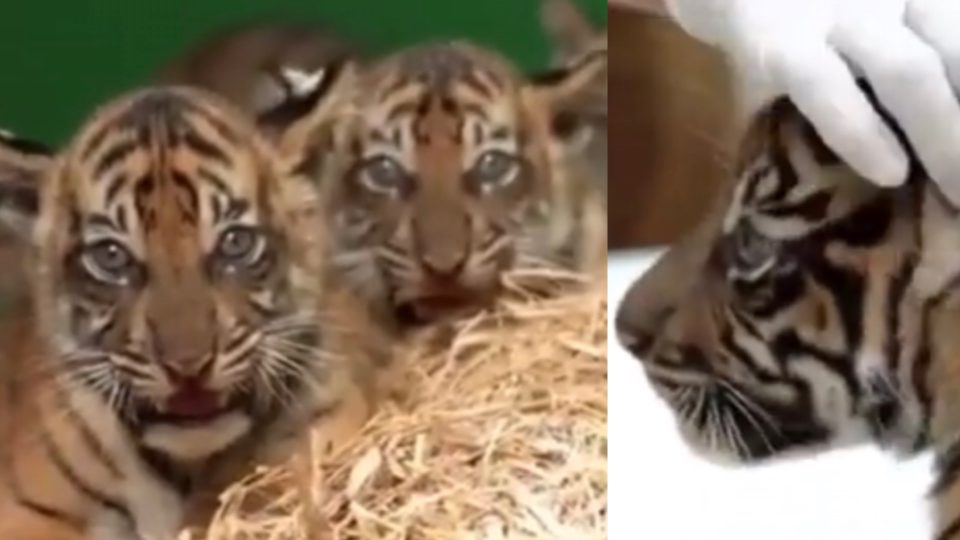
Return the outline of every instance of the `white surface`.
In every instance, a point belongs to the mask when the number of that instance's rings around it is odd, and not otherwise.
[[[931,536],[925,494],[932,479],[928,457],[901,463],[873,448],[837,451],[805,459],[740,469],[724,468],[704,462],[690,453],[675,430],[671,412],[651,391],[638,363],[620,348],[613,331],[613,319],[623,293],[653,260],[650,254],[611,255],[608,273],[610,331],[609,336],[609,539],[615,540],[925,540]]]

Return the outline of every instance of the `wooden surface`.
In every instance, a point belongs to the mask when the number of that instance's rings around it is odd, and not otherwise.
[[[610,94],[611,98],[610,132],[609,243],[611,249],[647,246],[672,242],[696,223],[726,178],[736,131],[728,70],[719,54],[690,38],[669,19],[632,10],[612,7],[608,17],[611,60]]]

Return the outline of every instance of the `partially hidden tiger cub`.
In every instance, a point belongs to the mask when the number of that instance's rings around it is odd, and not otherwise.
[[[364,65],[329,137],[316,143],[328,157],[312,166],[322,185],[332,220],[336,266],[389,323],[398,327],[436,321],[492,303],[499,291],[504,271],[547,266],[602,271],[606,249],[606,225],[602,193],[570,177],[562,126],[577,121],[577,96],[605,73],[606,51],[602,49],[542,78],[525,78],[506,60],[492,52],[464,42],[420,45]],[[298,109],[296,92],[274,114]]]
[[[580,92],[576,109],[577,113],[574,124],[568,127],[578,133],[568,135],[570,152],[574,159],[570,160],[570,167],[585,169],[580,173],[585,181],[599,183],[606,203],[608,172],[608,145],[607,140],[608,118],[608,96],[607,73],[595,78],[593,83],[587,90]],[[541,4],[541,21],[553,47],[553,64],[559,67],[574,65],[585,57],[600,51],[606,51],[608,46],[607,31],[595,27],[573,0],[543,0]]]
[[[956,369],[960,361],[960,214],[916,163],[905,186],[882,190],[859,177],[828,149],[792,103],[782,98],[757,116],[745,140],[735,188],[697,232],[673,250],[635,284],[619,308],[617,325],[621,341],[642,363],[655,390],[675,412],[682,435],[703,455],[723,462],[743,463],[872,441],[902,456],[932,449],[939,462],[935,488],[938,540],[960,539],[960,378]]]
[[[186,85],[208,90],[225,98],[245,111],[256,114],[275,107],[286,95],[285,80],[263,75],[275,73],[280,66],[311,72],[348,59],[360,60],[366,54],[357,43],[344,37],[327,25],[317,23],[259,22],[230,27],[216,32],[189,46],[186,50],[162,66],[154,76],[154,82],[161,84]]]
[[[68,145],[55,155],[29,154],[7,139],[0,148],[0,215],[7,224],[32,223],[31,304],[0,324],[0,538],[7,540],[173,540],[187,518],[205,518],[196,505],[209,503],[224,483],[236,480],[254,463],[287,457],[313,422],[331,444],[351,435],[369,415],[377,392],[377,369],[385,365],[388,350],[349,296],[325,285],[324,232],[314,181],[300,174],[308,134],[323,121],[325,102],[318,101],[312,113],[265,137],[252,121],[217,96],[186,87],[156,87],[118,98],[95,113]]]

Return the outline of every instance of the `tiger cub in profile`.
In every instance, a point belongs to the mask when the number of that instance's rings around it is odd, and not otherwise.
[[[413,46],[363,67],[328,137],[315,142],[325,157],[310,165],[322,185],[328,208],[336,267],[394,328],[433,322],[489,305],[497,296],[505,271],[550,267],[599,270],[606,253],[605,213],[599,190],[585,190],[568,175],[565,132],[557,127],[578,114],[577,97],[605,72],[606,51],[599,51],[545,78],[523,78],[509,62],[490,51],[462,42]],[[300,107],[296,92],[269,115],[290,115]]]
[[[213,94],[183,87],[157,87],[122,96],[97,112],[57,155],[25,154],[7,140],[0,151],[0,216],[9,224],[32,223],[31,305],[0,327],[0,538],[7,540],[115,540],[174,539],[188,515],[226,483],[238,479],[253,463],[286,457],[313,422],[331,444],[350,436],[368,417],[377,395],[378,372],[387,363],[387,348],[348,296],[325,285],[325,231],[314,182],[300,173],[310,134],[322,129],[327,96],[315,103],[314,112],[265,137],[250,119]]]
[[[819,451],[869,441],[906,456],[930,449],[937,457],[937,480],[934,486],[938,540],[960,540],[960,380],[957,376],[960,315],[960,213],[916,163],[906,184],[896,189],[881,189],[856,175],[823,142],[795,106],[784,97],[759,114],[746,138],[737,183],[705,225],[636,283],[619,309],[617,325],[622,343],[641,361],[655,390],[675,412],[682,435],[704,456],[727,463],[745,463]],[[668,283],[679,277],[683,286]]]

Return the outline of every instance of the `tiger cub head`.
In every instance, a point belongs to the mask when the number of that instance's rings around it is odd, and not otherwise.
[[[110,412],[148,448],[184,460],[202,459],[230,445],[258,425],[302,404],[305,391],[316,392],[330,376],[317,303],[323,233],[313,181],[297,173],[302,156],[293,151],[298,135],[290,131],[267,139],[253,122],[214,95],[183,87],[156,87],[119,98],[93,114],[69,144],[55,155],[18,159],[0,154],[0,204],[21,223],[30,222],[35,254],[35,313],[55,371],[83,408]],[[32,182],[39,194],[13,198]]]
[[[566,180],[556,157],[558,141],[576,119],[566,106],[604,69],[605,55],[596,55],[543,79],[531,80],[520,75],[508,62],[491,52],[466,43],[445,43],[419,46],[396,53],[362,69],[329,142],[337,149],[320,168],[332,218],[336,263],[356,287],[398,320],[416,323],[430,321],[490,303],[499,287],[501,274],[509,269],[565,263],[564,243],[569,211],[560,203]]]
[[[666,255],[633,286],[618,311],[617,326],[621,343],[642,362],[653,388],[669,404],[687,441],[705,456],[728,464],[825,449],[868,440],[899,443],[918,434],[899,395],[898,376],[887,364],[896,330],[890,331],[891,314],[903,309],[911,294],[909,285],[919,248],[916,239],[921,221],[915,213],[917,181],[897,190],[883,190],[862,179],[829,150],[794,105],[784,97],[759,113],[744,141],[737,181],[698,230]]]

